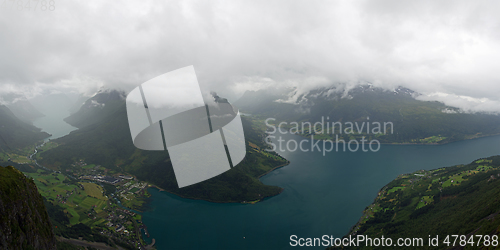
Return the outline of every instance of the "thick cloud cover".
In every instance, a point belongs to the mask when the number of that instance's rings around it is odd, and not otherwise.
[[[146,80],[175,69],[194,64],[199,81],[233,101],[246,90],[279,86],[296,87],[299,94],[314,88],[337,84],[352,85],[366,81],[389,89],[401,85],[422,93],[422,99],[437,100],[471,111],[500,111],[500,77],[498,73],[500,65],[500,1],[235,1],[103,1],[99,0],[69,1],[54,0],[55,11],[45,11],[0,7],[0,93],[21,93],[28,98],[44,93],[71,91],[90,94],[102,87],[128,91]]]

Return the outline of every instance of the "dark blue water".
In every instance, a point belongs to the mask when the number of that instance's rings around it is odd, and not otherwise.
[[[148,227],[151,238],[155,238],[158,249],[279,249],[290,248],[290,235],[294,234],[300,237],[320,237],[325,234],[337,237],[345,235],[361,216],[363,209],[371,203],[381,188],[402,173],[407,173],[422,169],[430,169],[468,163],[478,158],[500,154],[500,136],[495,136],[435,146],[426,145],[383,145],[377,153],[354,152],[332,152],[323,157],[321,152],[291,152],[283,151],[279,153],[291,161],[290,165],[279,169],[261,178],[262,183],[279,186],[285,189],[283,193],[253,205],[233,204],[221,204],[185,199],[154,189],[149,190],[152,194],[150,209],[144,213],[143,220]],[[285,138],[304,139],[288,134]]]

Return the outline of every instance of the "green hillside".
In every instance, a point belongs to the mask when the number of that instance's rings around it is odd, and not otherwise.
[[[72,164],[81,159],[90,164],[97,164],[116,172],[127,173],[137,176],[140,180],[147,181],[163,189],[187,198],[202,199],[217,202],[239,202],[260,200],[267,197],[279,194],[283,190],[278,187],[268,186],[261,183],[257,178],[278,166],[287,164],[287,161],[276,154],[265,151],[265,144],[263,140],[263,130],[257,126],[253,126],[252,120],[243,117],[244,130],[247,141],[247,156],[238,166],[218,176],[206,181],[180,189],[178,188],[172,166],[167,152],[157,151],[145,151],[136,149],[132,142],[128,125],[125,103],[123,101],[121,106],[113,113],[108,115],[102,122],[87,126],[62,138],[55,140],[61,146],[41,153],[37,160],[44,166],[63,171],[73,168]]]
[[[123,103],[124,97],[125,94],[115,90],[110,91],[101,92],[92,97],[84,102],[75,113],[64,119],[67,123],[73,126],[78,128],[82,128],[90,125],[98,123],[106,119],[110,115],[116,111]]]
[[[377,197],[373,203],[365,209],[360,221],[354,226],[348,236],[364,235],[372,238],[379,237],[392,238],[394,241],[399,238],[422,238],[425,245],[430,248],[428,244],[429,234],[432,238],[439,234],[439,247],[432,247],[432,249],[442,249],[462,247],[466,249],[476,249],[480,247],[487,249],[495,249],[493,241],[500,233],[500,155],[474,161],[467,165],[461,165],[427,171],[422,170],[414,173],[401,175],[380,190]],[[459,235],[458,239],[453,246],[455,238],[451,235]],[[490,242],[489,247],[486,239],[488,238]],[[480,235],[483,241],[479,242]]]

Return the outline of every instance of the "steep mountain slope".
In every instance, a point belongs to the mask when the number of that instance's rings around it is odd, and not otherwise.
[[[377,137],[380,142],[391,143],[443,143],[482,136],[500,133],[500,116],[496,115],[478,113],[474,114],[462,113],[458,109],[450,107],[438,102],[428,102],[415,99],[418,94],[408,89],[402,88],[390,91],[372,87],[368,85],[356,87],[346,93],[335,88],[314,90],[290,99],[294,92],[277,94],[273,94],[266,91],[248,92],[234,104],[243,111],[266,118],[275,118],[279,121],[292,121],[299,122],[308,121],[313,123],[328,118],[330,122],[392,122],[394,126],[393,133]]]
[[[12,167],[0,167],[0,249],[56,249],[56,241],[48,215],[42,198],[32,180],[27,179],[21,172]]]
[[[428,246],[429,235],[433,237],[439,234],[439,247],[428,247],[433,249],[462,248],[467,246],[471,249],[477,249],[479,245],[485,247],[485,236],[489,235],[491,249],[496,249],[492,243],[494,234],[497,238],[500,234],[500,161],[500,156],[495,156],[484,159],[479,159],[467,165],[462,165],[427,171],[422,170],[415,173],[401,175],[381,189],[373,204],[366,208],[363,215],[358,224],[354,226],[349,234],[352,236],[363,235],[370,237],[390,237],[394,240],[400,238],[410,237],[423,238],[424,246]],[[456,241],[453,246],[454,238],[449,238],[447,245],[445,241],[447,235],[462,235],[467,236],[465,242]],[[482,241],[478,242],[479,238],[474,235],[483,235]],[[472,247],[470,242],[474,242]]]
[[[30,124],[35,120],[44,116],[44,114],[42,113],[33,106],[29,101],[25,100],[19,100],[19,101],[9,104],[8,107],[14,114],[16,117],[25,122]]]
[[[105,91],[101,91],[96,94],[92,97],[84,102],[78,110],[78,111],[74,113],[68,117],[64,119],[67,123],[75,127],[80,128],[103,121],[106,117],[115,112],[118,107],[123,104],[123,100],[125,99],[125,93],[114,90],[109,90]]]
[[[14,149],[26,146],[32,144],[49,136],[50,135],[33,126],[22,121],[15,116],[6,106],[0,105],[0,150],[9,149]]]
[[[80,110],[80,109],[85,102],[89,99],[89,97],[82,94],[78,94],[80,95],[74,95],[73,98],[75,101],[73,105],[67,110],[69,110],[71,114],[75,113]]]
[[[249,120],[243,119],[244,130],[247,140],[252,143],[253,147],[247,146],[247,156],[238,166],[214,178],[182,189],[178,189],[172,166],[167,152],[161,151],[145,151],[137,149],[133,145],[129,129],[125,103],[122,99],[122,104],[112,113],[102,117],[101,121],[83,128],[55,141],[63,145],[40,154],[39,162],[43,165],[55,169],[66,170],[78,159],[83,159],[89,163],[99,164],[107,168],[132,174],[143,180],[151,182],[159,187],[176,194],[186,197],[221,202],[237,202],[262,199],[266,197],[275,195],[281,192],[281,188],[264,185],[257,178],[275,167],[288,163],[283,158],[263,150],[265,146],[262,137],[263,131],[255,129]]]
[[[22,94],[10,92],[4,92],[0,94],[0,104],[6,105],[14,114],[18,118],[23,121],[30,124],[36,119],[45,116],[39,109],[35,108],[33,104]]]

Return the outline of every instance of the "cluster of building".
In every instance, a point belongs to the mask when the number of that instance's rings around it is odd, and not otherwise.
[[[126,179],[124,178],[118,178],[110,176],[94,175],[91,175],[87,176],[81,176],[80,179],[86,179],[101,182],[110,184],[115,185],[121,181],[122,179]],[[128,177],[131,179],[133,179],[133,177]]]
[[[85,163],[83,159],[80,159],[80,161],[78,161],[71,165],[73,166],[77,167],[76,166],[82,167],[87,165],[87,163]]]
[[[133,212],[128,210],[117,208],[115,208],[113,212],[110,213],[107,217],[108,223],[105,225],[110,228],[114,228],[115,233],[129,235],[130,233],[125,225],[125,224],[129,225],[133,224],[131,220],[136,214]],[[126,214],[130,216],[130,218],[127,218]]]

